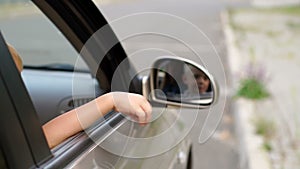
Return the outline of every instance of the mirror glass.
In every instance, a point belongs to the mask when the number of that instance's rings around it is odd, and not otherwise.
[[[153,70],[151,79],[152,90],[152,94],[154,94],[154,98],[159,101],[163,101],[163,100],[171,102],[192,104],[193,105],[209,105],[213,102],[214,90],[214,85],[211,77],[203,67],[195,65],[182,60],[174,59],[160,59],[154,63],[155,68]]]

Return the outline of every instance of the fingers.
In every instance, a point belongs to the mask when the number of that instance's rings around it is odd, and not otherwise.
[[[135,106],[134,113],[138,120],[136,121],[140,123],[140,125],[144,125],[148,123],[151,119],[152,107],[150,104],[143,96],[139,95],[134,95],[135,99],[134,97],[131,101],[133,104],[137,104]]]
[[[144,105],[143,103],[142,106],[141,106],[146,116],[145,121],[147,124],[151,119],[152,111],[152,107],[149,102],[145,99]]]
[[[146,118],[147,120],[147,115],[141,107],[140,107],[137,109],[135,114],[137,118],[139,123],[142,124],[146,124],[147,123]]]
[[[118,111],[124,114],[130,115],[132,119],[141,124],[145,124],[149,122],[151,119],[152,108],[150,104],[147,100],[147,99],[142,96],[138,94],[129,93],[121,92],[113,92],[113,94],[114,110]]]

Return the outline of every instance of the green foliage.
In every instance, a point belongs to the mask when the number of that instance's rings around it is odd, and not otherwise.
[[[270,38],[274,38],[278,37],[281,33],[282,32],[276,31],[268,30],[270,31],[266,31],[266,35]]]
[[[286,24],[288,28],[294,31],[300,30],[300,23],[297,22],[287,21]]]
[[[273,148],[271,144],[271,141],[275,138],[277,133],[275,132],[277,131],[276,128],[275,122],[273,121],[272,120],[260,115],[261,116],[257,116],[253,121],[255,129],[255,133],[263,138],[263,142],[262,147],[265,151],[270,152],[274,149]]]
[[[298,5],[294,6],[289,6],[283,7],[271,8],[268,10],[267,11],[275,12],[278,13],[282,13],[290,15],[298,15],[299,17],[300,13],[300,6]]]
[[[231,13],[233,14],[236,13],[242,13],[246,12],[251,13],[249,12],[255,13],[262,12],[260,13],[281,14],[292,15],[299,16],[300,14],[300,5],[296,5],[292,6],[285,6],[279,7],[261,8],[255,8],[237,9],[232,9]]]
[[[272,145],[268,142],[264,142],[262,146],[264,147],[262,148],[268,152],[271,152],[273,148],[272,149]]]
[[[263,137],[265,141],[272,139],[276,134],[276,129],[275,124],[272,120],[259,116],[261,117],[257,117],[253,122],[254,122],[255,129],[255,133],[262,136]]]
[[[260,100],[269,97],[269,93],[266,89],[264,85],[258,80],[254,78],[249,78],[241,80],[241,83],[236,96],[246,98],[252,100]]]

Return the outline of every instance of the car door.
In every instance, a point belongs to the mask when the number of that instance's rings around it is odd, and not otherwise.
[[[94,5],[92,1],[34,1],[39,7],[65,35],[75,48],[82,56],[88,65],[93,75],[98,81],[101,86],[108,86],[107,91],[128,91],[142,94],[142,84],[140,80],[130,76],[130,71],[134,69],[127,58],[126,54],[117,38],[98,8]],[[146,127],[142,127],[130,121],[122,119],[120,123],[112,122],[116,123],[116,127],[112,129],[115,131],[111,133],[102,140],[104,144],[99,146],[93,148],[79,161],[69,164],[73,167],[84,168],[87,166],[113,166],[117,168],[163,168],[175,166],[177,162],[177,154],[183,151],[186,155],[186,159],[191,144],[187,140],[180,142],[183,140],[174,139],[179,144],[169,151],[164,151],[156,156],[151,155],[131,158],[123,154],[122,149],[109,151],[111,147],[124,146],[125,143],[118,141],[128,139],[128,137],[136,137],[145,138],[158,135],[171,125],[177,119],[177,115],[173,113],[166,113],[154,123]],[[147,152],[147,149],[156,148],[156,145],[150,146],[143,143],[133,145],[133,149]],[[176,121],[174,131],[179,132],[183,125],[180,125],[180,121]],[[117,133],[125,134],[125,139],[112,136]],[[163,108],[157,108],[156,112],[161,112]],[[99,139],[94,137],[89,135],[94,141]],[[117,83],[112,83],[113,79],[117,79]],[[104,27],[104,32],[98,30]],[[182,166],[186,166],[186,161],[184,161]],[[172,138],[164,138],[167,139],[172,140]]]
[[[15,119],[21,119],[14,123],[10,121],[9,126],[3,126],[3,132],[6,133],[8,128],[12,128],[19,125],[20,134],[15,131],[12,135],[6,134],[1,138],[12,138],[5,142],[1,142],[1,150],[9,168],[62,168],[66,167],[79,168],[104,168],[108,166],[118,168],[165,168],[174,166],[178,152],[188,150],[189,146],[187,142],[183,142],[171,150],[153,157],[129,158],[113,152],[109,152],[104,148],[98,145],[104,141],[109,146],[116,146],[121,144],[111,136],[116,131],[130,137],[147,137],[155,135],[160,132],[170,124],[166,123],[176,119],[176,114],[172,113],[164,113],[165,117],[146,127],[142,127],[126,119],[122,115],[113,112],[109,114],[88,130],[80,133],[62,143],[62,144],[51,150],[47,146],[42,132],[41,134],[41,126],[35,112],[29,97],[25,95],[29,108],[15,110],[16,114],[20,113],[24,110],[30,111],[33,118],[28,119],[22,116],[16,116]],[[99,11],[91,1],[35,1],[42,11],[53,21],[74,47],[80,54],[84,45],[99,28],[107,23]],[[115,70],[119,67],[120,63],[125,60],[127,56],[119,42],[111,49],[107,49],[107,42],[112,39],[118,41],[111,29],[107,29],[109,33],[102,37],[97,37],[94,41],[96,48],[87,48],[87,52],[81,55],[89,66],[92,77],[96,78],[103,93],[115,90],[128,91],[128,86],[125,84],[130,84],[130,92],[142,93],[141,83],[134,83],[140,79],[133,79],[133,83],[130,82],[131,78],[129,72],[132,68],[130,62],[123,64],[122,70],[120,74],[114,74]],[[135,151],[141,150],[141,148],[152,148],[141,144],[136,146]],[[118,82],[112,87],[112,83],[113,75],[117,76]],[[27,149],[26,151],[12,146],[17,144]],[[22,144],[15,143],[16,140],[23,140]],[[32,125],[23,125],[23,119],[27,123]],[[103,53],[103,58],[99,58],[99,54]],[[23,85],[22,91],[26,93],[26,90]],[[3,91],[8,91],[13,90],[4,88]],[[9,159],[10,153],[15,157]],[[16,97],[12,93],[11,98]],[[26,154],[20,154],[21,150]],[[22,159],[24,163],[17,161]],[[1,47],[5,48],[4,42]],[[23,84],[19,79],[18,83]],[[2,110],[9,110],[6,107]],[[25,100],[22,96],[20,99]],[[11,68],[14,65],[10,64]],[[11,75],[11,72],[6,73]],[[6,119],[5,117],[0,119]]]

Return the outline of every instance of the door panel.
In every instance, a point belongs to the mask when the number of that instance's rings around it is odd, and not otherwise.
[[[102,142],[99,144],[95,144],[93,148],[88,152],[84,154],[76,160],[69,166],[76,168],[117,168],[140,169],[154,168],[161,169],[172,168],[174,165],[178,168],[185,167],[186,164],[178,164],[178,156],[179,152],[184,152],[187,156],[191,144],[185,139],[177,141],[181,131],[185,130],[184,122],[173,112],[165,112],[153,122],[145,126],[140,126],[128,120]],[[131,142],[133,137],[138,139],[156,137],[167,131],[171,124],[174,127],[173,131],[168,135],[170,140],[161,140],[161,144],[158,144],[154,141],[138,142],[131,145],[124,141],[125,137],[119,137],[119,134],[129,137],[127,141]],[[173,147],[157,154],[149,155],[155,150],[159,149],[163,142],[167,142],[169,141],[174,142],[179,141]],[[141,150],[146,155],[150,156],[142,158],[134,155],[141,154]],[[164,108],[154,108],[154,113],[160,111]],[[109,148],[117,148],[122,151],[116,151]]]

